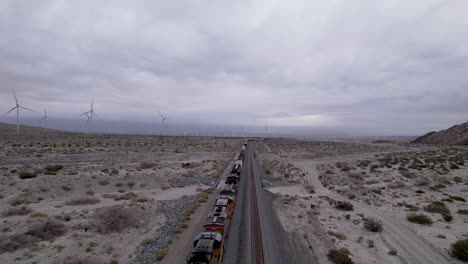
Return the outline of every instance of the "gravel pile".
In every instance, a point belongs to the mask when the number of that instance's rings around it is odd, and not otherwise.
[[[182,187],[200,184],[203,184],[211,187],[214,185],[215,181],[212,177],[206,176],[202,176],[200,177],[176,177],[169,180],[170,184],[177,187]]]
[[[165,224],[161,227],[159,231],[154,238],[154,242],[145,246],[134,259],[133,262],[135,264],[145,264],[156,263],[155,254],[158,250],[162,249],[166,249],[169,245],[169,240],[173,239],[176,235],[176,231],[179,225],[183,218],[185,211],[194,206],[197,201],[198,195],[193,196],[185,197],[175,200],[160,201],[160,205],[161,211],[165,214],[166,220]]]

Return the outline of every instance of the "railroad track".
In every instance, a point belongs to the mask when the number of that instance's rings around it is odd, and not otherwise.
[[[250,205],[251,211],[250,213],[251,217],[250,221],[251,227],[251,260],[252,264],[264,264],[264,259],[263,250],[261,229],[260,225],[258,205],[256,187],[256,180],[254,175],[253,166],[253,160],[252,154],[250,154],[249,161],[250,169],[249,174],[250,172],[250,187],[251,207]]]

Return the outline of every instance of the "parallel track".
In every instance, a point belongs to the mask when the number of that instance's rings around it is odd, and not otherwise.
[[[250,221],[251,227],[251,258],[252,264],[264,264],[264,257],[263,252],[262,237],[260,225],[257,197],[256,179],[254,174],[253,165],[253,157],[252,153],[249,158],[250,166],[249,176],[250,184],[251,211],[250,213],[251,217]]]

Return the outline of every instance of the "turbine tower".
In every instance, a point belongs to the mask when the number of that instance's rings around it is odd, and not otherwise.
[[[97,116],[99,115],[95,114],[93,104],[93,98],[92,100],[91,107],[90,111],[82,113],[82,117],[84,115],[86,115],[88,119],[87,122],[87,129],[86,133],[92,132],[93,124],[93,117],[99,117]]]
[[[20,131],[19,118],[19,110],[20,108],[26,110],[34,112],[38,112],[37,111],[21,106],[19,103],[14,89],[13,88],[13,93],[15,98],[16,104],[17,105],[10,110],[1,116],[0,118],[2,118],[11,112],[15,110],[16,110],[16,115],[17,115],[16,119],[17,129],[17,133],[21,132]]]
[[[86,115],[87,119],[86,125],[86,129],[85,133],[88,134],[89,128],[89,124],[90,118],[87,112],[83,113],[79,116],[81,116]]]
[[[43,129],[45,130],[43,131],[47,131],[47,113],[45,108],[44,110],[44,115],[41,119],[40,121]]]

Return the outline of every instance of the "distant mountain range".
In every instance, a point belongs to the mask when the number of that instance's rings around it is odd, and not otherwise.
[[[439,131],[433,131],[426,134],[420,137],[413,141],[413,143],[433,144],[450,145],[463,145],[468,146],[468,122],[459,125],[455,125],[445,130]]]
[[[44,133],[45,131],[43,128],[39,127],[32,126],[26,125],[20,125],[20,132],[24,134],[31,134]],[[17,129],[17,128],[16,124],[1,123],[0,121],[0,133],[16,133]],[[48,129],[47,132],[50,133],[65,133],[63,132],[58,130]]]

